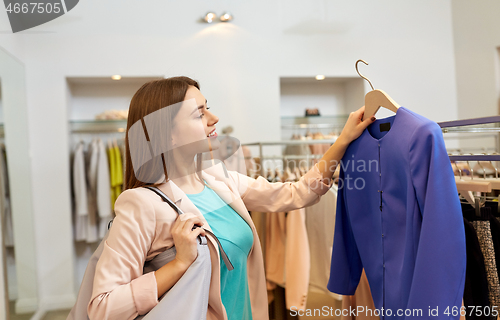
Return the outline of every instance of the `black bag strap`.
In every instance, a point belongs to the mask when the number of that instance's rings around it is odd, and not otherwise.
[[[184,213],[171,199],[170,200],[166,194],[156,187],[148,186],[144,187],[154,192],[158,195],[160,196],[163,201],[168,203],[176,213],[180,214],[184,214]],[[218,245],[221,256],[228,270],[230,271],[234,269],[234,267],[230,261],[219,240],[215,235],[214,233],[204,228],[205,232],[209,234],[214,238]]]

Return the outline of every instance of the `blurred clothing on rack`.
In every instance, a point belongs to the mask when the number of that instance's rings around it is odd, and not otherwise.
[[[310,246],[310,256],[311,266],[309,286],[310,290],[332,296],[338,300],[342,300],[342,296],[331,292],[327,289],[327,285],[330,273],[331,257],[332,248],[334,236],[336,209],[338,186],[334,184],[325,195],[324,194],[319,202],[305,209],[306,224],[307,234]]]
[[[363,269],[359,283],[357,287],[354,295],[346,296],[342,296],[342,310],[364,310],[364,312],[357,312],[357,315],[355,316],[348,312],[342,313],[341,320],[377,320],[381,319],[377,316],[373,315],[373,311],[376,309],[374,304],[366,274]]]
[[[76,145],[71,158],[72,166],[72,193],[74,221],[74,233],[76,241],[85,241],[88,243],[94,243],[103,238],[106,232],[109,221],[113,219],[113,215],[112,204],[113,198],[120,194],[123,181],[123,172],[119,147],[116,145],[106,150],[104,142],[99,138],[91,141],[88,145],[84,141],[79,141]],[[110,176],[112,171],[113,177]],[[114,182],[115,186],[111,187]],[[121,182],[118,186],[117,182]]]
[[[473,225],[464,216],[464,224],[466,237],[467,259],[466,278],[464,290],[464,305],[469,309],[471,307],[478,307],[483,309],[486,307],[490,307],[489,296],[489,287],[484,258],[478,238],[477,233]],[[466,320],[480,320],[478,319],[488,320],[490,317],[483,314],[478,316],[473,313],[466,316]]]
[[[115,141],[115,146],[110,141],[108,149],[109,163],[110,178],[111,198],[111,205],[114,210],[114,205],[116,200],[122,191],[123,179],[123,175],[122,158],[120,150]]]
[[[484,290],[483,277],[485,276],[487,283],[487,289],[489,306],[499,308],[500,300],[500,282],[498,266],[500,254],[500,228],[499,221],[493,216],[491,207],[487,206],[480,208],[479,215],[476,215],[476,210],[470,204],[462,204],[462,210],[465,222],[467,244],[471,246],[467,248],[468,254],[467,266],[469,267],[469,263],[477,268],[467,270],[466,279],[466,284],[464,292],[464,300],[466,305],[471,306],[471,303],[486,303],[486,299],[482,296],[485,292],[480,290]],[[467,228],[469,223],[474,227],[475,234]],[[476,242],[479,244],[480,253],[478,252]],[[482,257],[483,261],[476,261]],[[470,274],[475,270],[476,274]],[[482,267],[484,263],[484,274]]]
[[[88,191],[86,175],[84,148],[84,142],[79,142],[75,149],[73,159],[73,182],[74,204],[74,211],[75,241],[84,241],[87,239],[88,217]]]
[[[107,155],[104,143],[101,139],[97,139],[97,151],[98,155],[96,175],[92,178],[96,180],[95,185],[96,199],[98,216],[100,220],[99,233],[99,237],[100,239],[104,238],[108,228],[108,224],[114,217],[112,209],[111,200],[110,175]]]
[[[0,215],[3,219],[2,223],[3,229],[2,231],[4,239],[4,243],[6,247],[14,247],[14,236],[12,218],[12,214],[10,204],[10,195],[7,160],[6,155],[6,151],[5,144],[1,143],[0,146],[0,207],[1,213]]]
[[[291,211],[287,213],[268,213],[267,218],[266,247],[266,278],[268,282],[268,290],[274,290],[277,284],[285,288],[286,309],[290,309],[294,307],[298,310],[305,310],[309,285],[310,265],[310,252],[305,223],[305,209],[300,209]]]

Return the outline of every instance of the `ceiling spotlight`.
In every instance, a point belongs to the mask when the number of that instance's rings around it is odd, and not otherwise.
[[[114,80],[120,80],[121,78],[121,76],[119,75],[113,75],[111,78]]]
[[[221,15],[220,20],[222,22],[228,22],[232,20],[233,18],[232,14],[229,12],[225,12]]]
[[[208,12],[205,16],[204,19],[207,23],[211,23],[217,18],[216,14],[212,12]]]
[[[325,76],[323,75],[318,75],[314,78],[316,78],[316,80],[324,80],[325,78]]]

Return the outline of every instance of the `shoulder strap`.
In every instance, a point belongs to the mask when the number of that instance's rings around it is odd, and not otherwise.
[[[170,199],[159,188],[150,186],[143,186],[146,188],[154,192],[161,197],[163,201],[167,202],[172,208],[172,209],[180,215],[185,213]],[[209,234],[214,238],[218,245],[222,260],[223,260],[228,270],[230,271],[234,269],[234,267],[230,261],[219,240],[215,234],[208,230],[204,228],[205,232]]]
[[[179,214],[184,214],[184,212],[170,199],[169,199],[167,195],[158,188],[156,187],[146,186],[144,187],[151,190],[161,197],[163,201],[167,202],[172,208],[173,210]]]

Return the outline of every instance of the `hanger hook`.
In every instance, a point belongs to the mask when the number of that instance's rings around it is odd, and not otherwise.
[[[359,76],[367,81],[370,85],[373,91],[374,90],[375,90],[370,80],[366,77],[361,74],[358,69],[358,63],[361,62],[362,62],[367,65],[369,64],[363,60],[361,60],[361,59],[356,61],[355,68]]]

